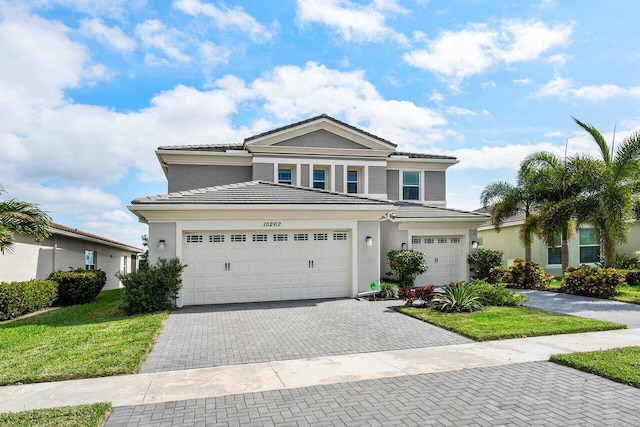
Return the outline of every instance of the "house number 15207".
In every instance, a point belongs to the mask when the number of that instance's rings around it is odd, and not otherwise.
[[[270,222],[265,222],[263,223],[263,227],[270,228],[276,227],[280,227],[281,226],[281,222],[279,221],[274,221]]]

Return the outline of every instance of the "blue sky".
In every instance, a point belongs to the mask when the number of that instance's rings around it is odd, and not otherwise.
[[[607,138],[619,140],[640,127],[640,31],[637,25],[640,3],[619,0],[585,1],[285,0],[280,1],[186,0],[56,0],[0,1],[0,180],[10,196],[38,203],[60,223],[138,245],[147,228],[125,209],[133,198],[166,192],[166,181],[153,151],[160,145],[238,143],[246,137],[323,112],[399,144],[399,150],[455,155],[461,162],[448,171],[448,206],[474,210],[483,186],[494,180],[513,180],[519,161],[531,151],[548,150],[563,154],[566,140],[570,152],[594,153],[595,147],[571,120],[571,115],[596,126]]]

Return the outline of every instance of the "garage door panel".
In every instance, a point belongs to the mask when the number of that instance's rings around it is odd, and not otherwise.
[[[462,236],[416,236],[412,238],[412,249],[420,251],[424,253],[428,269],[425,273],[416,278],[416,286],[423,286],[433,282],[438,285],[450,282],[460,280],[460,278],[464,260],[462,254]]]

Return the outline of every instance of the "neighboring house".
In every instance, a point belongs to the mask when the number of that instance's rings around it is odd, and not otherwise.
[[[490,249],[498,249],[504,251],[504,267],[510,266],[515,258],[524,259],[524,248],[520,242],[519,233],[524,220],[524,213],[508,218],[498,234],[490,223],[485,223],[478,228],[478,235],[481,246]],[[569,240],[569,266],[576,266],[583,263],[593,265],[600,261],[600,246],[594,231],[589,225],[585,224],[579,228]],[[558,239],[558,247],[547,247],[542,240],[534,236],[532,247],[532,260],[542,265],[547,273],[556,276],[561,276],[561,258],[560,237]],[[640,250],[640,222],[632,222],[626,244],[617,245],[617,253],[634,256],[636,251]]]
[[[368,291],[389,270],[385,254],[390,249],[412,248],[426,252],[429,270],[417,281],[441,283],[468,278],[467,256],[475,242],[477,227],[487,219],[487,215],[446,208],[446,169],[458,162],[454,157],[397,152],[395,144],[325,115],[321,115],[245,139],[244,143],[235,145],[175,146],[160,147],[156,153],[168,181],[168,194],[135,199],[129,209],[149,226],[149,257],[151,263],[160,258],[179,257],[186,266],[178,305],[341,297],[352,297]]]
[[[139,248],[103,237],[59,224],[54,223],[51,236],[38,244],[30,237],[16,233],[16,242],[12,251],[5,251],[5,255],[0,255],[0,281],[24,281],[36,278],[41,279],[48,277],[51,272],[58,270],[66,270],[79,268],[86,269],[102,269],[107,275],[107,282],[104,289],[114,289],[120,287],[120,282],[114,275],[119,272],[129,272],[137,270],[138,256],[144,250]]]

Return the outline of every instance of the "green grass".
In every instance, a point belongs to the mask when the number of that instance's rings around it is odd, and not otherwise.
[[[25,427],[39,426],[40,427],[74,427],[78,426],[87,427],[97,427],[101,425],[110,411],[112,405],[108,403],[97,403],[97,404],[35,410],[15,413],[4,413],[0,414],[0,426]]]
[[[618,294],[610,299],[619,301],[637,304],[640,304],[640,286],[619,285],[617,288]]]
[[[396,309],[400,312],[463,335],[477,341],[497,340],[502,339],[549,335],[618,329],[627,327],[621,324],[549,312],[529,307],[520,306],[514,307],[487,307],[483,310],[470,313],[444,313],[433,309],[402,306]]]
[[[591,373],[625,384],[640,388],[640,347],[627,347],[608,350],[575,353],[569,354],[552,355],[550,360],[557,363]]]
[[[118,308],[123,290],[103,291],[95,303],[57,309],[28,318],[0,323],[0,385],[72,379],[136,373],[143,359],[150,348],[167,314],[163,312],[145,315],[127,316]]]

